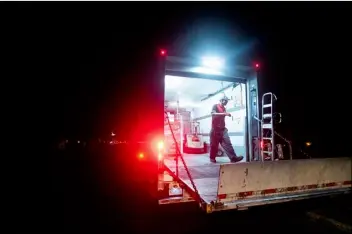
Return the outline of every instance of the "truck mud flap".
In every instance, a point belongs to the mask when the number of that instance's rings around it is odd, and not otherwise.
[[[216,206],[213,207],[213,211],[232,209],[245,209],[249,207],[273,203],[277,203],[328,195],[346,193],[351,192],[351,158],[329,158],[327,159],[313,159],[282,161],[256,162],[233,164],[224,164],[220,166],[218,190],[217,195]]]

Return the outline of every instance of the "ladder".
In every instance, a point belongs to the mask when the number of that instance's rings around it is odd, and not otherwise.
[[[273,104],[277,99],[276,95],[270,92],[263,94],[262,99],[262,112],[261,131],[261,135],[262,139],[261,144],[261,155],[262,161],[267,161],[269,160],[274,161],[275,159],[275,146],[274,135],[275,137],[274,123],[273,114],[274,116]]]

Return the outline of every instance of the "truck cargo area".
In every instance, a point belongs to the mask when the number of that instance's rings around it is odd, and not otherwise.
[[[165,75],[165,114],[169,121],[165,121],[164,132],[165,147],[166,149],[164,161],[165,166],[174,174],[187,185],[192,188],[191,182],[181,162],[177,168],[175,158],[177,145],[182,155],[195,183],[200,196],[204,202],[209,203],[216,200],[218,187],[220,164],[231,162],[220,144],[216,164],[210,162],[209,156],[210,146],[211,115],[212,107],[219,103],[220,98],[226,95],[230,100],[227,106],[227,110],[232,116],[225,119],[230,139],[233,146],[237,154],[244,156],[243,162],[247,161],[246,154],[246,85],[243,83],[208,79],[204,79],[201,75],[196,78],[192,77]]]
[[[176,144],[178,144],[181,154],[187,154],[191,157],[196,155],[203,159],[205,157],[196,154],[204,154],[209,153],[210,147],[210,133],[212,121],[211,113],[213,106],[218,104],[220,99],[225,96],[230,99],[226,107],[231,116],[225,118],[226,126],[232,144],[237,154],[246,156],[246,84],[241,83],[189,77],[173,76],[165,75],[165,111],[168,119],[165,123],[164,130],[164,136],[166,152],[167,155],[176,155]],[[218,153],[219,156],[226,156],[226,153],[220,145]],[[242,161],[247,161],[246,157]],[[174,137],[172,136],[173,131]]]
[[[198,78],[174,76],[165,76],[165,105],[169,120],[165,125],[165,131],[166,153],[164,163],[170,170],[176,173],[176,163],[174,159],[176,154],[176,144],[177,144],[182,154],[196,184],[199,193],[206,202],[210,202],[216,200],[218,184],[220,164],[231,162],[219,144],[218,156],[216,164],[210,162],[209,156],[210,146],[211,112],[212,106],[219,103],[219,99],[225,95],[231,99],[227,106],[227,111],[231,113],[232,117],[225,118],[231,142],[235,150],[238,155],[246,155],[245,124],[246,108],[245,85],[240,83]],[[180,164],[178,171],[179,178],[191,186],[190,181],[184,167]],[[176,142],[173,138],[172,133],[176,139]],[[245,157],[242,161],[247,161]]]

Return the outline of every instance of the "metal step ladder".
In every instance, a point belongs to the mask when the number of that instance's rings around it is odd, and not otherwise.
[[[278,100],[277,99],[276,95],[270,92],[266,93],[262,96],[262,112],[261,135],[262,139],[261,146],[261,153],[262,161],[267,161],[269,160],[274,161],[275,159],[275,143],[274,138],[275,134],[274,125],[274,112],[273,107],[274,101]]]

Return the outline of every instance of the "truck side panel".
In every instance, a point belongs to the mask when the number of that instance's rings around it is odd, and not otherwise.
[[[235,202],[239,200],[258,198],[262,199],[275,195],[303,193],[331,191],[333,189],[344,189],[349,190],[351,187],[351,158],[330,158],[326,159],[312,159],[284,161],[256,162],[236,164],[225,164],[220,166],[220,173],[218,189],[217,202],[222,203],[231,202]]]

